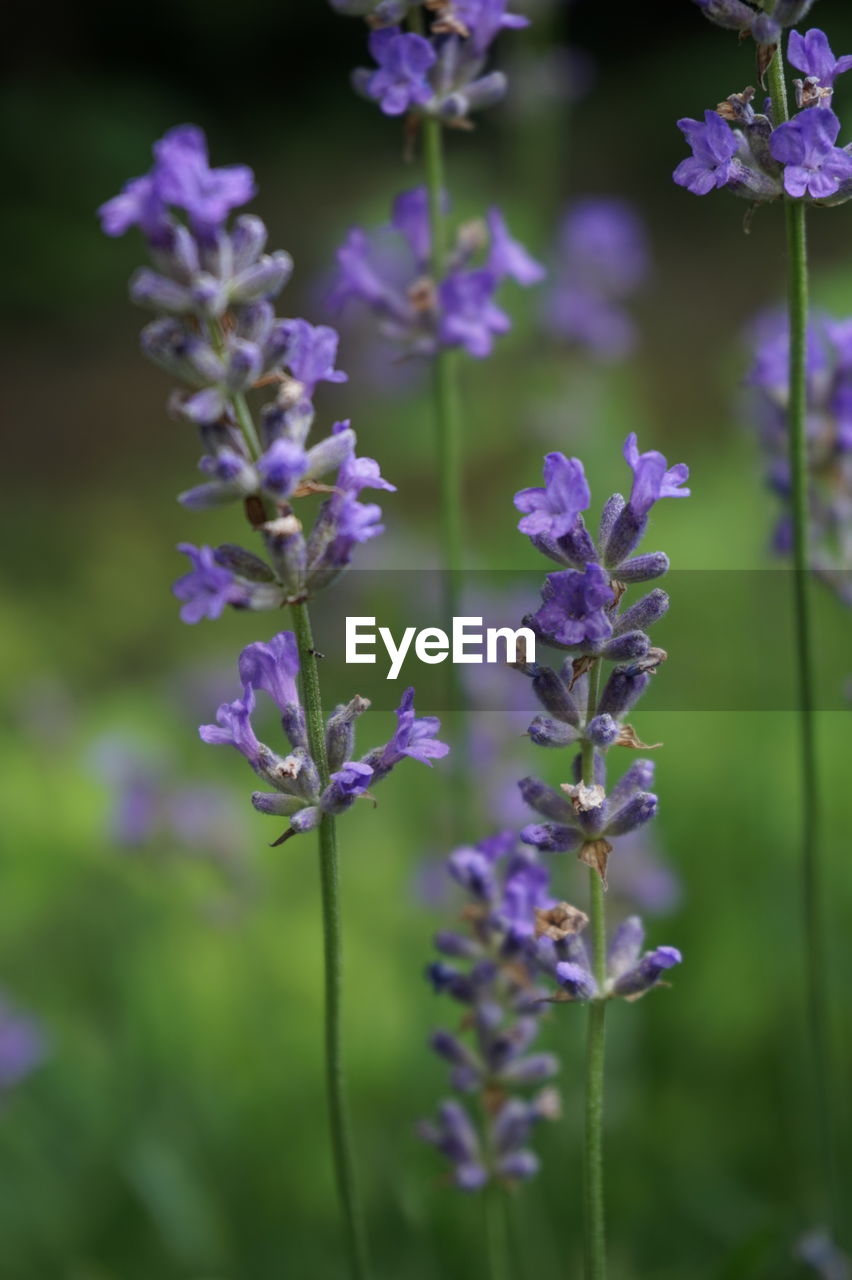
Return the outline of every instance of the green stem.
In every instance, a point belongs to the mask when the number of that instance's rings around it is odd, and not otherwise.
[[[453,605],[450,616],[455,612],[455,576],[462,567],[460,414],[458,393],[456,352],[440,347],[434,359],[433,386],[440,494],[442,557],[452,593]],[[447,259],[446,228],[442,202],[445,188],[442,125],[437,119],[425,118],[422,123],[424,155],[428,196],[431,242],[431,272],[436,287],[444,273]]]
[[[484,1199],[485,1229],[488,1253],[489,1274],[490,1280],[510,1280],[511,1272],[507,1219],[506,1190],[493,1180],[486,1189]]]
[[[232,399],[239,424],[245,436],[253,457],[258,458],[263,452],[256,428],[244,394],[238,392]]]
[[[369,1273],[365,1230],[356,1186],[342,1056],[341,1021],[342,950],[336,826],[334,818],[326,813],[321,819],[318,830],[325,969],[325,1024],[326,1082],[330,1132],[339,1204],[347,1238],[351,1280],[366,1280]],[[323,789],[329,780],[322,701],[317,659],[307,602],[290,606],[300,657],[302,689],[310,753],[318,768]]]
[[[790,342],[788,423],[793,545],[793,594],[800,730],[799,734],[802,802],[801,872],[808,1018],[815,1086],[808,1089],[813,1101],[820,1167],[816,1182],[820,1210],[830,1225],[833,1218],[834,1165],[832,1127],[832,1080],[821,882],[821,814],[815,716],[815,666],[810,602],[809,481],[807,442],[807,337],[809,308],[806,207],[803,201],[785,199],[787,258],[787,286]],[[783,60],[780,45],[768,70],[776,126],[789,118]]]
[[[590,1002],[588,1013],[586,1063],[584,1201],[585,1217],[585,1266],[586,1280],[604,1280],[606,1271],[603,1128],[606,1000],[598,999]],[[606,922],[603,880],[595,869],[590,869],[590,931],[593,949],[593,969],[599,989],[603,990],[606,977]],[[589,674],[586,721],[591,720],[595,714],[599,695],[600,659],[594,662]],[[587,785],[594,785],[594,749],[591,743],[584,741],[582,751],[582,780]]]
[[[462,471],[461,420],[458,381],[458,352],[440,346],[433,360],[433,397],[439,497],[443,616],[445,627],[451,628],[453,618],[459,615],[462,561]],[[422,120],[424,159],[428,197],[431,241],[431,273],[436,289],[447,266],[447,239],[445,218],[442,205],[445,188],[442,123],[429,117]],[[454,838],[462,838],[466,803],[466,770],[461,766],[453,770],[452,799]],[[458,668],[450,662],[446,667],[448,701],[451,710],[458,712],[462,709],[462,689]],[[455,734],[460,761],[467,758],[463,731]]]

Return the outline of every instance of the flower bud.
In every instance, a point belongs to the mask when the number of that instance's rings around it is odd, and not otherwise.
[[[355,720],[370,707],[370,700],[356,695],[348,704],[338,706],[327,720],[326,729],[326,747],[329,771],[333,772],[352,756],[354,748],[355,730]]]
[[[670,599],[667,593],[658,587],[633,604],[618,617],[613,626],[614,635],[622,635],[631,630],[647,631],[649,627],[658,621],[668,611]]]
[[[524,777],[518,784],[524,802],[547,818],[559,823],[576,824],[575,812],[570,802],[553,788],[535,777]]]
[[[255,582],[275,582],[275,572],[261,559],[238,545],[232,544],[222,544],[214,550],[214,560],[224,568],[229,570],[240,577]]]
[[[618,636],[614,636],[601,646],[600,654],[609,660],[620,662],[634,660],[645,657],[651,647],[649,637],[642,631],[632,630]]]
[[[537,715],[528,728],[527,732],[532,742],[539,746],[550,747],[563,747],[577,741],[579,737],[579,731],[570,725],[562,724],[546,716]]]
[[[617,571],[617,578],[624,583],[635,583],[653,579],[662,576],[668,572],[670,563],[667,555],[661,552],[645,554],[630,558],[619,565]]]

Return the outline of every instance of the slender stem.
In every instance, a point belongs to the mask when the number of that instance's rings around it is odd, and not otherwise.
[[[486,1189],[484,1200],[485,1228],[488,1252],[489,1280],[510,1280],[511,1273],[507,1218],[506,1191],[496,1182],[492,1181]]]
[[[443,615],[445,626],[450,630],[453,618],[459,615],[462,560],[462,470],[461,419],[458,386],[458,352],[439,346],[433,361],[433,396],[439,496]],[[447,266],[447,236],[443,204],[445,189],[442,124],[438,119],[424,118],[422,122],[424,157],[429,210],[431,245],[431,274],[437,288]],[[455,839],[462,837],[466,804],[466,771],[462,764],[454,769],[451,803]],[[448,700],[451,710],[461,711],[462,691],[458,668],[451,663],[446,666]],[[467,759],[463,730],[455,736],[461,762]]]
[[[598,999],[590,1002],[588,1013],[586,1062],[584,1203],[585,1213],[585,1264],[586,1280],[604,1280],[606,1272],[603,1129],[606,1000]],[[606,977],[606,919],[603,881],[595,869],[590,869],[590,927],[593,949],[593,968],[598,987],[602,992]],[[593,664],[588,677],[587,722],[595,716],[599,694],[600,659]],[[594,749],[591,743],[584,741],[582,752],[582,777],[585,784],[594,785]]]
[[[233,397],[233,403],[239,424],[245,436],[253,457],[258,458],[263,452],[256,428],[244,394],[240,392]]]
[[[810,601],[809,480],[807,441],[807,336],[809,311],[806,206],[802,201],[785,199],[789,329],[789,390],[788,419],[793,557],[793,594],[800,730],[800,757],[802,800],[801,872],[809,1033],[816,1086],[808,1089],[813,1101],[820,1167],[816,1184],[820,1210],[830,1224],[834,1214],[834,1167],[832,1125],[832,1076],[821,882],[821,814],[815,716],[815,665]],[[783,61],[780,44],[768,70],[776,126],[789,118]]]
[[[365,1230],[356,1186],[343,1066],[341,1026],[342,949],[336,827],[334,818],[325,813],[318,827],[325,970],[325,1024],[326,1082],[330,1132],[339,1203],[347,1238],[350,1274],[354,1280],[366,1280],[369,1273]],[[310,752],[319,770],[322,786],[327,785],[329,776],[325,739],[325,729],[319,675],[308,604],[304,602],[290,606],[300,656],[302,688]]]
[[[462,475],[457,363],[457,353],[440,346],[434,360],[434,390],[436,433],[441,504],[441,524],[444,567],[453,583],[453,577],[462,567],[461,480]],[[445,188],[442,125],[437,119],[426,118],[423,122],[423,140],[429,208],[431,243],[431,268],[436,287],[444,273],[447,257],[446,230],[443,202]]]

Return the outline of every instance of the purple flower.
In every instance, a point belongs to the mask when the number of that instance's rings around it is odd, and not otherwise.
[[[341,383],[348,380],[347,373],[334,369],[340,335],[332,328],[324,325],[314,326],[302,319],[287,321],[283,328],[287,338],[287,346],[284,361],[294,378],[305,385],[308,396],[312,396],[316,386],[321,381]]]
[[[224,224],[230,211],[252,199],[256,191],[252,171],[244,165],[210,169],[206,140],[203,131],[192,125],[181,125],[170,130],[153,147],[155,162],[149,174],[133,179],[125,185],[120,195],[102,205],[98,211],[103,231],[110,236],[123,235],[131,226],[138,225],[154,246],[166,245],[178,231],[165,214],[168,205],[176,206],[186,212],[193,230],[204,239],[211,240]]]
[[[527,286],[537,283],[543,279],[546,273],[544,267],[532,257],[524,247],[510,235],[504,216],[498,208],[492,206],[487,215],[490,237],[490,249],[487,267],[500,280],[511,276],[519,285]]]
[[[383,113],[390,116],[402,115],[416,106],[429,102],[433,94],[427,78],[427,73],[435,63],[436,55],[429,41],[417,34],[401,32],[398,26],[372,31],[369,40],[369,49],[379,68],[365,80],[365,89],[368,96],[379,103]]]
[[[153,176],[149,174],[129,180],[124,186],[121,193],[101,205],[97,211],[104,234],[111,237],[123,236],[132,226],[137,226],[151,243],[158,245],[169,242],[170,226],[164,201]]]
[[[270,696],[283,714],[299,704],[296,681],[299,671],[299,656],[295,637],[292,632],[285,631],[275,635],[269,643],[255,642],[243,648],[239,660],[239,674],[245,690],[254,693],[262,689]]]
[[[832,89],[836,77],[852,68],[852,55],[845,55],[836,60],[825,33],[819,29],[812,28],[803,35],[791,30],[788,41],[787,57],[791,65],[801,71],[807,76],[817,77],[822,85]]]
[[[569,647],[595,643],[607,639],[612,633],[612,624],[606,610],[615,598],[608,574],[598,565],[589,563],[584,571],[566,570],[548,574],[542,592],[542,605],[532,619],[548,642]]]
[[[823,199],[835,194],[843,182],[852,179],[852,156],[834,145],[840,129],[840,120],[827,106],[805,109],[791,120],[780,125],[772,132],[769,143],[772,156],[785,167],[783,178],[785,191],[792,197],[799,198],[807,194],[814,199]]]
[[[630,206],[620,200],[592,197],[580,201],[569,209],[562,222],[559,242],[556,281],[546,301],[544,317],[547,330],[562,340],[579,345],[598,358],[608,360],[623,358],[635,343],[635,326],[622,301],[636,290],[647,274],[649,265],[647,240],[642,223]]]
[[[206,138],[202,130],[195,125],[182,125],[169,130],[160,141],[154,144],[155,165],[153,172],[158,191],[165,202],[186,210],[193,229],[202,237],[211,238],[224,224],[231,210],[250,201],[256,193],[253,172],[246,166],[240,165],[210,168]]]
[[[320,806],[325,812],[336,814],[344,812],[357,798],[365,793],[373,778],[373,771],[371,767],[359,762],[349,761],[339,770],[331,774],[329,784],[320,798]]]
[[[529,19],[521,15],[507,12],[507,0],[455,0],[454,7],[457,15],[468,29],[470,42],[475,53],[480,54],[484,53],[502,29],[522,29],[529,25]]]
[[[693,155],[679,164],[673,174],[675,183],[698,195],[703,195],[730,182],[734,171],[734,158],[738,149],[737,136],[714,110],[706,110],[703,123],[687,117],[676,122],[692,149]]]
[[[428,266],[431,254],[431,234],[428,193],[425,186],[421,186],[401,193],[395,199],[392,207],[391,224],[394,229],[404,236],[408,243],[418,267],[424,269]],[[442,205],[444,214],[448,211],[448,201],[445,191],[442,195]]]
[[[306,451],[299,442],[281,437],[273,443],[257,461],[257,471],[262,487],[280,499],[288,498],[298,486],[306,471],[308,464]]]
[[[439,1106],[437,1122],[423,1122],[419,1128],[420,1136],[439,1150],[454,1166],[454,1181],[461,1190],[472,1191],[480,1189],[488,1180],[488,1173],[483,1163],[477,1134],[465,1109],[456,1101],[446,1101]]]
[[[573,204],[564,216],[560,234],[559,251],[568,275],[590,292],[595,292],[606,298],[622,298],[634,292],[647,276],[649,268],[649,253],[646,233],[641,219],[627,202],[614,198],[588,197]]]
[[[494,272],[486,268],[453,272],[442,281],[438,291],[441,310],[439,338],[446,346],[461,346],[472,356],[482,358],[488,356],[493,348],[493,336],[507,332],[511,327],[508,315],[493,302],[497,281]]]
[[[232,573],[215,562],[213,550],[208,546],[197,547],[188,543],[180,543],[177,549],[189,557],[193,566],[192,570],[173,584],[172,591],[176,598],[184,603],[180,611],[181,620],[189,624],[195,624],[206,618],[214,620],[220,617],[227,605],[238,605],[246,603],[247,593],[236,581]]]
[[[592,973],[588,950],[580,937],[574,936],[555,941],[547,937],[540,938],[533,954],[542,970],[550,974],[569,997],[579,1001],[617,997],[637,998],[655,986],[666,970],[682,962],[681,952],[666,945],[640,955],[644,932],[641,920],[634,916],[624,921],[613,934],[608,951],[606,980],[602,991]]]
[[[576,458],[569,459],[559,452],[546,454],[543,471],[544,487],[532,487],[520,491],[514,495],[514,506],[524,514],[518,525],[519,531],[531,537],[544,536],[557,539],[571,532],[581,511],[589,507],[591,496],[582,463]]]
[[[689,477],[689,467],[685,464],[677,464],[669,469],[665,456],[654,450],[639,455],[636,433],[630,433],[624,444],[624,456],[633,472],[634,479],[629,504],[630,509],[638,519],[643,519],[656,501],[666,497],[689,497],[691,490],[681,487]]]
[[[19,1083],[35,1070],[46,1056],[47,1046],[44,1034],[39,1024],[32,1018],[14,1011],[0,998],[0,1095]]]
[[[200,726],[199,735],[204,742],[211,745],[232,745],[241,753],[256,771],[260,768],[262,748],[254,733],[251,721],[251,716],[254,709],[255,701],[253,689],[249,685],[245,691],[243,699],[221,704],[216,712],[216,725],[209,724]]]
[[[449,746],[434,737],[440,729],[440,720],[431,716],[417,718],[415,711],[413,686],[405,691],[396,713],[397,719],[397,728],[391,739],[386,745],[371,752],[362,762],[373,767],[376,782],[386,776],[394,766],[407,756],[431,766],[433,760],[443,758],[450,750]]]

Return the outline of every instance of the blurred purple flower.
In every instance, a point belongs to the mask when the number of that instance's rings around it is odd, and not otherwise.
[[[27,1078],[43,1061],[47,1054],[47,1041],[41,1025],[32,1017],[14,1011],[4,998],[0,996],[0,1097]]]

